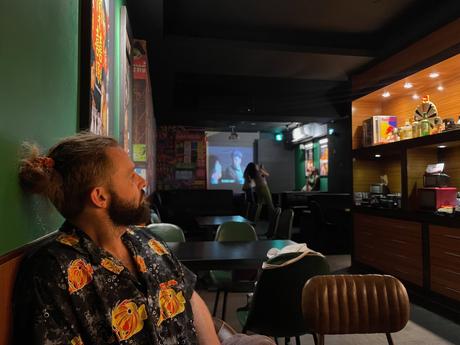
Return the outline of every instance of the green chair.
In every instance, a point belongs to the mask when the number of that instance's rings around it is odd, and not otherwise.
[[[330,271],[326,258],[317,254],[305,254],[296,252],[282,254],[267,261],[270,265],[280,265],[275,268],[266,268],[262,270],[258,280],[252,297],[248,305],[237,310],[237,316],[243,328],[243,333],[250,331],[276,338],[285,338],[286,343],[292,337],[296,337],[296,344],[300,345],[300,335],[310,333],[304,321],[302,313],[302,290],[305,283],[312,277],[318,275],[328,275]]]
[[[176,225],[168,223],[157,223],[155,224],[151,224],[146,227],[151,233],[157,236],[161,239],[166,242],[185,242],[185,237],[183,232],[181,228]]]
[[[224,271],[218,270],[210,270],[210,276],[213,284],[217,289],[213,311],[213,316],[217,315],[216,314],[219,300],[220,292],[224,291],[224,295],[221,320],[225,320],[226,306],[228,294],[230,292],[252,292],[254,287],[254,280],[257,275],[257,271],[251,270]],[[249,223],[241,222],[227,222],[222,224],[221,224],[217,230],[215,238],[216,241],[254,241],[258,239],[254,228]]]

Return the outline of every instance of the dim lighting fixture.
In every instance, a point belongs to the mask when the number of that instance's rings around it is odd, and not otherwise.
[[[445,88],[441,85],[440,84],[437,88],[438,91],[443,91],[444,89]]]
[[[417,100],[421,97],[419,95],[415,94],[413,94],[412,97],[414,100]]]
[[[381,156],[381,154],[375,154],[375,155],[376,158],[380,158]]]
[[[413,87],[413,84],[409,82],[407,82],[404,84],[404,88],[409,89]]]
[[[439,145],[438,148],[441,149],[448,147],[445,145]]]
[[[439,77],[439,73],[435,72],[433,72],[429,74],[429,77],[434,79],[435,78]]]
[[[390,97],[391,93],[390,95],[390,92],[386,91],[381,95],[385,98]]]
[[[283,134],[281,133],[276,133],[275,135],[275,139],[277,142],[281,142],[283,139]]]

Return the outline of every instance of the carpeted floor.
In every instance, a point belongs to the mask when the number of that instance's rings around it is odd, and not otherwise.
[[[409,322],[405,328],[401,331],[392,335],[395,344],[402,345],[435,345],[460,344],[460,325],[453,322],[427,310],[420,306],[413,304],[411,306],[411,317]],[[326,336],[325,341],[326,345],[352,345],[387,344],[386,338],[384,334],[371,334],[369,335],[334,335]],[[246,304],[246,294],[242,293],[231,293],[228,298],[227,313],[226,321],[240,332],[241,328],[236,318],[236,308]],[[327,257],[332,271],[338,273],[346,273],[350,265],[350,255],[334,255]],[[204,290],[200,290],[199,292],[211,310],[214,302],[215,293]],[[305,335],[300,338],[303,345],[315,344],[311,335]],[[221,311],[219,305],[218,317]],[[291,343],[295,343],[293,338]],[[284,342],[280,340],[280,345]]]

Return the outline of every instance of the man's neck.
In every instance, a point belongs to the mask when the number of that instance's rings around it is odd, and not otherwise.
[[[127,228],[126,226],[117,226],[109,219],[102,219],[99,217],[82,216],[77,219],[72,220],[72,223],[87,234],[96,245],[110,252],[117,251],[123,244],[120,237],[126,232]]]

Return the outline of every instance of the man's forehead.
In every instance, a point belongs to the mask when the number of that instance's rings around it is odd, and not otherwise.
[[[127,153],[120,147],[116,146],[118,147],[111,147],[107,148],[107,155],[112,162],[115,167],[127,167],[131,168],[134,167],[134,164]]]

